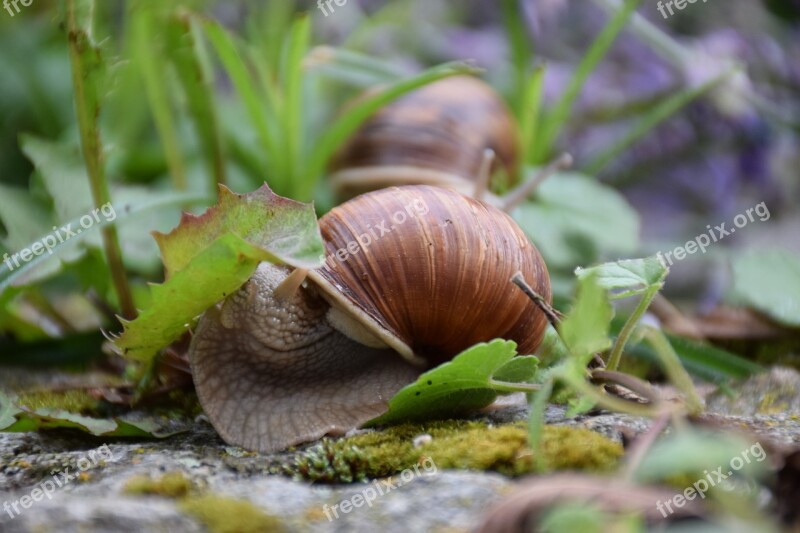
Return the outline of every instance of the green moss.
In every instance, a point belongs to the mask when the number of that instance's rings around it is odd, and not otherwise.
[[[134,495],[157,495],[178,500],[180,509],[203,523],[211,533],[266,533],[284,531],[281,522],[276,518],[263,512],[250,502],[209,494],[202,494],[199,488],[180,471],[173,471],[155,479],[149,476],[136,476],[128,480],[122,491]]]
[[[123,489],[123,491],[129,494],[144,495],[158,495],[173,498],[183,498],[195,491],[195,484],[180,471],[166,473],[158,479],[154,479],[148,476],[136,476],[127,481]]]
[[[86,415],[96,414],[100,405],[99,401],[84,390],[72,390],[65,391],[48,391],[28,392],[22,393],[16,401],[17,404],[32,410],[44,408],[65,410],[71,412]]]
[[[186,513],[202,521],[211,533],[267,533],[285,531],[279,519],[263,512],[250,502],[211,495],[185,499],[180,504],[181,509]]]
[[[430,459],[440,469],[494,470],[512,477],[535,471],[536,467],[533,453],[528,446],[527,428],[522,423],[499,426],[490,426],[481,422],[447,421],[422,424],[405,424],[340,440],[326,440],[296,456],[291,464],[281,466],[280,471],[300,479],[324,482],[344,482],[389,476]],[[612,468],[624,452],[620,445],[595,432],[586,429],[557,426],[545,426],[543,434],[542,451],[546,468],[556,470],[572,469],[598,471]],[[430,441],[416,448],[413,444],[414,437],[422,434],[431,435]]]

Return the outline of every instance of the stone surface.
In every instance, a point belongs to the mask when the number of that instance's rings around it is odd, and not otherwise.
[[[371,502],[343,513],[340,502],[355,502],[376,484],[314,485],[266,473],[270,465],[287,455],[263,456],[225,445],[201,416],[191,431],[161,440],[104,440],[74,433],[56,432],[9,434],[0,432],[0,504],[17,502],[48,482],[53,485],[52,471],[81,475],[31,504],[12,519],[7,509],[0,507],[0,532],[208,531],[198,519],[184,513],[176,500],[162,496],[134,496],[122,490],[133,476],[156,476],[178,470],[206,493],[247,501],[279,519],[289,531],[384,531],[468,531],[478,522],[488,508],[512,490],[517,481],[489,472],[442,471],[414,476],[406,483],[398,476],[392,479],[402,484]],[[720,413],[707,417],[726,428],[747,429],[782,444],[800,445],[800,421],[796,411],[774,411],[767,414],[735,415]],[[567,418],[563,407],[548,406],[546,422],[587,428],[620,440],[622,431],[635,435],[648,427],[648,420],[604,412]],[[523,395],[511,396],[474,417],[495,424],[524,420],[528,414]],[[79,472],[82,458],[106,444],[113,457]],[[781,371],[776,379],[755,378],[744,387],[782,386],[798,377]],[[764,388],[750,396],[757,398],[770,392]],[[712,398],[709,403],[721,412],[724,408]],[[337,519],[331,509],[339,503]],[[793,407],[791,402],[774,404]]]

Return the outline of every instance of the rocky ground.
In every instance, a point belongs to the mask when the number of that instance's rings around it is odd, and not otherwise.
[[[190,431],[161,440],[107,440],[62,432],[24,433],[0,433],[0,505],[10,504],[0,510],[0,532],[236,531],[433,531],[450,532],[471,530],[490,507],[510,492],[518,481],[493,472],[442,470],[432,473],[422,470],[407,479],[397,477],[381,482],[329,485],[313,484],[267,473],[277,458],[252,454],[224,444],[201,416]],[[778,444],[800,446],[800,415],[797,404],[800,375],[787,370],[751,379],[734,400],[709,397],[716,423],[753,432]],[[647,429],[649,421],[608,413],[566,418],[564,408],[551,405],[547,411],[547,423],[584,427],[619,440]],[[528,409],[518,396],[478,418],[497,424],[524,419]],[[132,489],[143,479],[167,479],[156,488]],[[366,505],[363,497],[379,487],[387,491]],[[345,512],[341,507],[336,518],[330,507],[345,500],[354,505]],[[54,482],[63,485],[44,493]],[[99,458],[95,464],[87,462],[88,457]],[[15,501],[20,512],[13,511]]]

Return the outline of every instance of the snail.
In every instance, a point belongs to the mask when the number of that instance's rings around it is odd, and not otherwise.
[[[345,200],[366,192],[394,185],[425,184],[450,188],[468,196],[482,199],[507,212],[519,203],[548,175],[571,164],[571,158],[566,154],[538,175],[522,184],[502,198],[490,192],[490,180],[498,171],[505,176],[504,187],[508,188],[521,180],[520,135],[516,121],[501,97],[493,88],[476,77],[463,75],[445,78],[409,93],[382,108],[364,123],[333,156],[329,165],[330,183],[336,197]]]
[[[208,418],[226,442],[267,453],[332,434],[342,434],[384,413],[391,395],[415,380],[422,371],[449,359],[476,343],[502,337],[517,342],[519,353],[534,353],[544,334],[546,319],[538,307],[509,281],[518,270],[549,303],[551,296],[548,272],[540,254],[510,216],[495,207],[445,188],[418,185],[388,188],[361,195],[331,210],[319,222],[327,255],[322,267],[307,271],[264,262],[240,289],[201,317],[191,343],[189,356],[198,396]]]
[[[479,176],[485,150],[490,149],[497,155],[489,173],[502,169],[508,184],[515,182],[518,175],[520,143],[517,125],[501,97],[488,84],[475,77],[462,75],[442,79],[407,94],[382,108],[363,124],[330,161],[331,185],[339,198],[350,198],[361,193],[392,185],[423,184],[446,186],[468,195],[473,194],[475,178]]]

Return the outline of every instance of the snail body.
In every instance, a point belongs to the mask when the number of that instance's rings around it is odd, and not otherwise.
[[[264,263],[243,287],[201,318],[190,348],[190,359],[199,398],[210,420],[227,442],[262,451],[274,451],[328,434],[343,433],[385,412],[388,399],[425,369],[450,359],[471,345],[499,337],[516,341],[520,353],[533,353],[543,337],[546,320],[540,310],[508,281],[518,270],[546,300],[550,299],[549,276],[540,255],[513,220],[498,209],[450,190],[428,186],[394,187],[362,195],[332,210],[319,221],[327,255],[323,267],[310,271],[296,291],[284,291],[295,274],[287,267]]]
[[[517,124],[501,97],[488,84],[473,76],[455,76],[437,81],[407,94],[383,108],[366,121],[335,155],[329,167],[331,185],[339,198],[348,199],[362,193],[390,186],[412,184],[427,184],[451,188],[469,196],[474,194],[486,150],[490,150],[496,155],[487,173],[502,169],[510,186],[518,178],[520,143]]]

